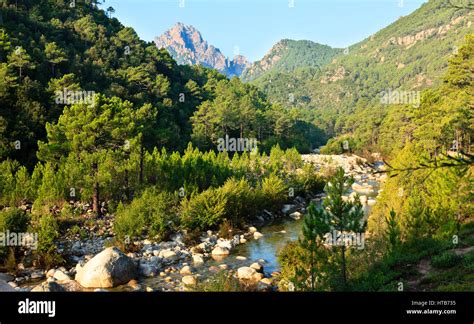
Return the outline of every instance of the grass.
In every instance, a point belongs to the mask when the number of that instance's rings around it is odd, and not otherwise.
[[[429,238],[423,238],[412,242],[403,244],[398,252],[387,256],[372,265],[369,270],[353,280],[351,290],[360,291],[397,291],[398,283],[419,280],[416,290],[435,291],[474,291],[474,250],[463,256],[457,255],[452,250],[453,246],[451,240],[441,240]],[[459,235],[461,239],[458,248],[474,246],[474,220],[462,225]],[[423,259],[429,259],[432,268],[423,278],[416,267]]]

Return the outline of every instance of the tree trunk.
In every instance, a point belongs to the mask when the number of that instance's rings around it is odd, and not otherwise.
[[[315,248],[314,244],[313,246],[314,242],[310,243],[313,245],[311,249],[311,284],[311,290],[314,291],[315,289],[315,284],[314,271],[315,273],[314,264],[314,257],[315,259],[314,252]]]
[[[143,176],[144,158],[144,149],[143,144],[140,149],[140,154],[139,171],[139,184],[140,186],[143,182]]]
[[[342,273],[343,287],[345,290],[347,280],[346,267],[345,247],[346,246],[343,246],[345,245],[341,246],[342,258]]]
[[[97,180],[94,181],[93,190],[93,210],[96,214],[97,216],[101,216],[100,201],[99,183],[98,182]],[[97,177],[98,168],[97,163],[93,163],[92,165],[94,176],[95,177]]]

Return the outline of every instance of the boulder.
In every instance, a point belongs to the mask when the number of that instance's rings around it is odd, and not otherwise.
[[[54,277],[54,274],[56,270],[55,269],[52,269],[48,270],[46,274],[47,278]]]
[[[237,275],[238,279],[251,281],[256,282],[260,281],[263,277],[263,274],[259,273],[254,269],[250,267],[242,267],[237,269]]]
[[[219,256],[226,256],[230,254],[229,249],[218,246],[212,250],[212,255]]]
[[[200,254],[194,254],[193,256],[192,254],[193,263],[196,265],[200,265],[204,263],[204,260],[202,255]]]
[[[76,280],[84,287],[89,288],[108,288],[117,286],[128,282],[132,279],[136,278],[137,274],[137,268],[134,262],[128,257],[115,247],[110,247],[95,256],[82,267],[77,268]]]
[[[196,278],[194,276],[190,275],[187,275],[183,277],[182,280],[183,283],[188,286],[192,286],[196,285]]]
[[[251,268],[255,269],[256,271],[261,273],[262,271],[263,273],[263,266],[256,262],[255,262],[251,264],[250,267]]]
[[[57,280],[60,281],[64,281],[71,280],[71,278],[66,274],[60,270],[56,270],[54,273],[53,277]]]
[[[253,233],[254,239],[259,239],[264,236],[263,235],[263,234],[259,232],[255,232]]]
[[[294,212],[288,215],[292,218],[296,220],[299,220],[301,218],[302,214],[303,213],[301,213],[297,211],[295,212]]]
[[[73,280],[66,280],[68,281],[64,281],[60,284],[65,291],[70,292],[79,292],[83,291],[83,288],[77,281]]]
[[[264,279],[269,279],[267,278],[262,278],[257,284],[256,290],[258,291],[262,291],[267,292],[272,290],[272,286],[270,281],[270,283]]]
[[[47,282],[47,281],[38,285],[31,290],[31,292],[64,292],[66,291],[62,286],[55,282]]]
[[[191,267],[186,265],[187,266],[182,267],[180,271],[180,274],[184,275],[188,275],[192,274],[193,270]]]
[[[254,227],[249,227],[248,231],[249,229],[249,233],[253,233],[257,232],[257,229]]]
[[[179,258],[175,251],[168,249],[160,251],[159,256],[164,259],[162,260],[169,263],[172,262],[177,261]]]
[[[158,272],[158,268],[152,264],[145,262],[140,262],[138,269],[139,274],[144,277],[155,277]]]
[[[220,238],[219,240],[218,238],[217,245],[218,247],[223,248],[229,250],[231,250],[233,246],[232,244],[232,240],[228,240]]]

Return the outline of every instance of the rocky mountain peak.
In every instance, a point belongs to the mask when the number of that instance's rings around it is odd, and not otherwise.
[[[231,60],[223,55],[220,50],[203,39],[202,35],[195,27],[178,22],[171,28],[161,35],[155,38],[155,43],[158,48],[164,48],[168,50],[173,57],[179,64],[198,65],[202,65],[206,67],[213,68],[230,77],[235,75],[239,76],[246,67],[250,65],[247,59],[240,55]]]

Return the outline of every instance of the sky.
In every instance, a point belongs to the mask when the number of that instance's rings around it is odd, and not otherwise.
[[[223,54],[231,58],[236,54],[245,55],[251,62],[261,59],[275,43],[282,39],[309,40],[334,47],[345,48],[362,40],[398,19],[412,12],[421,6],[426,0],[104,0],[103,9],[112,6],[115,10],[113,16],[117,18],[126,26],[134,27],[141,39],[151,41],[178,22],[193,26],[199,30],[206,41],[220,49]]]

